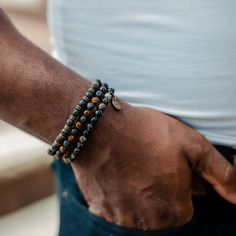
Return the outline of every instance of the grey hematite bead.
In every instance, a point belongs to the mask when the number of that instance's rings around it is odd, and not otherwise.
[[[93,89],[97,89],[101,86],[100,85],[97,81],[93,81],[95,82],[92,82],[91,86]]]
[[[80,107],[85,108],[87,103],[85,102],[87,101],[85,101],[81,99],[81,101],[80,99],[78,103]]]
[[[66,123],[70,128],[73,124],[73,120],[71,119],[67,119]]]
[[[78,129],[76,128],[74,128],[71,130],[71,134],[76,135],[78,134]]]
[[[87,110],[91,111],[92,110],[94,109],[94,104],[90,102],[87,104]]]
[[[87,138],[84,136],[80,136],[79,140],[82,144],[83,143],[87,141]]]
[[[105,95],[105,98],[108,98],[110,101],[112,98],[112,94],[109,92],[108,91]]]
[[[106,105],[104,103],[100,103],[98,107],[99,110],[104,111],[106,107]]]
[[[80,118],[80,122],[83,123],[85,123],[87,119],[85,116],[81,116]]]
[[[75,109],[73,109],[72,114],[75,118],[76,117],[79,115],[79,110]]]
[[[90,121],[93,123],[96,123],[98,119],[95,115],[94,117],[92,117]]]
[[[69,131],[65,129],[61,129],[63,130],[61,132],[64,137],[66,137],[69,133]]]
[[[95,113],[96,116],[99,117],[102,115],[102,111],[100,110],[96,110]]]
[[[100,87],[102,84],[100,79],[96,79],[95,81],[99,84]]]
[[[66,147],[68,147],[70,144],[70,142],[66,140],[63,142],[63,146]]]
[[[87,91],[85,94],[86,97],[91,98],[93,97],[93,93],[91,91]]]

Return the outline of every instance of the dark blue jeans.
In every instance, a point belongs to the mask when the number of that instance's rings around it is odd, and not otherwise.
[[[217,195],[210,185],[208,188],[207,194],[204,196],[193,197],[194,211],[194,216],[190,222],[180,227],[174,229],[157,232],[147,232],[129,229],[112,224],[97,216],[89,212],[85,201],[81,192],[78,187],[71,167],[65,165],[59,161],[54,161],[53,166],[55,171],[57,191],[58,193],[60,205],[60,224],[59,235],[62,236],[182,236],[186,235],[189,236],[193,235],[208,236],[212,235],[216,236],[223,235],[236,235],[236,206],[227,202]],[[219,146],[215,146],[224,156],[229,162],[233,162],[233,157],[236,153],[235,150]]]

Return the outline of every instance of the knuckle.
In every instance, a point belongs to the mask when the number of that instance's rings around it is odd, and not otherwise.
[[[213,151],[213,147],[212,146],[206,138],[206,137],[201,134],[197,133],[192,139],[187,151],[187,155],[189,158],[193,169],[197,171],[201,171],[207,164],[207,158],[204,157],[207,157]]]
[[[234,187],[235,195],[236,193],[236,172],[235,168],[231,167],[233,166],[228,165],[226,166],[225,166],[223,171],[222,172],[223,174],[222,179],[222,183],[225,185],[232,185]]]

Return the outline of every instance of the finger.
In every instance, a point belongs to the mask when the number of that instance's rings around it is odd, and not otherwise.
[[[201,144],[200,149],[198,146],[198,153],[193,154],[194,152],[192,151],[189,157],[193,170],[195,171],[208,182],[212,185],[217,192],[225,199],[234,204],[236,204],[236,170],[214,147],[205,139]]]

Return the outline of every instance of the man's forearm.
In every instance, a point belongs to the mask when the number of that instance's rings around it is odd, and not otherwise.
[[[34,45],[17,32],[14,27],[6,17],[0,10],[0,101],[0,118],[48,142],[52,142],[60,129],[63,125],[67,116],[79,97],[86,91],[90,83],[89,81],[74,73],[41,50]]]

